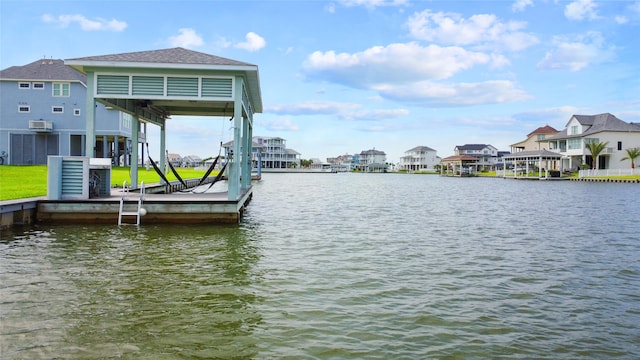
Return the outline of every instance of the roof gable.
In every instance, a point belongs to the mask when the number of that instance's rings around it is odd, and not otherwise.
[[[533,135],[542,134],[554,134],[558,133],[558,130],[548,125],[547,125],[543,127],[540,127],[536,129],[527,135],[527,137],[529,137]]]
[[[136,63],[180,64],[203,65],[240,66],[255,66],[251,64],[221,57],[178,47],[175,48],[115,54],[68,59],[67,61],[113,62]]]
[[[5,80],[58,81],[69,81],[86,83],[86,77],[85,75],[69,66],[65,65],[63,60],[46,59],[42,59],[23,66],[13,66],[0,71],[0,79]]]
[[[418,146],[406,151],[409,152],[420,152],[437,151],[429,147],[425,146]]]
[[[461,146],[456,146],[456,149],[461,150],[482,150],[493,146],[486,144],[466,144]]]

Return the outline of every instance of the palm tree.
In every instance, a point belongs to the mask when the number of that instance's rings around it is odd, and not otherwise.
[[[600,142],[592,141],[587,143],[586,144],[586,148],[590,151],[592,158],[592,169],[597,169],[598,161],[598,156],[604,151],[608,144],[608,142]]]
[[[634,169],[635,167],[635,159],[639,157],[640,157],[640,150],[639,146],[634,148],[628,148],[624,150],[627,152],[627,156],[626,156],[620,160],[622,161],[627,160],[631,160],[631,168]]]

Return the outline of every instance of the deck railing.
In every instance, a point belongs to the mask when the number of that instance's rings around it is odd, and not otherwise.
[[[621,176],[640,175],[640,169],[624,168],[626,169],[600,169],[596,170],[592,169],[582,170],[579,171],[579,178],[591,177],[610,176]]]

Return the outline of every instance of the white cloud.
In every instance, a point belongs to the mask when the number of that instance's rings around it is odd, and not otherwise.
[[[328,101],[311,101],[307,102],[292,104],[274,105],[265,107],[265,112],[280,114],[299,115],[308,115],[337,114],[345,112],[352,111],[361,107],[361,104]]]
[[[56,24],[61,27],[67,27],[72,23],[77,23],[83,31],[110,31],[121,32],[127,27],[127,23],[125,22],[114,19],[108,20],[101,18],[97,18],[94,20],[88,20],[85,16],[78,14],[66,14],[55,17],[49,14],[45,14],[41,17],[44,22]]]
[[[188,28],[180,28],[179,31],[179,35],[169,37],[168,41],[172,46],[177,47],[185,47],[185,48],[201,46],[204,43],[200,35],[195,32],[195,30]]]
[[[252,52],[258,51],[266,46],[266,42],[264,38],[257,34],[253,32],[246,33],[246,41],[238,43],[234,47],[242,49]]]
[[[531,98],[526,92],[516,87],[514,82],[503,80],[494,80],[476,83],[455,83],[447,84],[428,81],[417,82],[409,86],[405,85],[401,86],[388,84],[376,88],[385,97],[392,99],[424,106],[438,106],[442,107],[453,106],[467,106],[485,104],[492,104],[503,103],[527,100]]]
[[[600,33],[596,32],[590,32],[583,35],[576,36],[572,38],[565,36],[558,36],[553,39],[553,43],[556,48],[552,51],[547,53],[544,59],[537,64],[538,69],[568,69],[571,71],[579,71],[591,65],[610,61],[615,58],[615,47],[605,47],[604,40]]]
[[[516,120],[521,121],[529,122],[537,125],[546,124],[553,126],[558,130],[563,130],[555,126],[560,126],[565,124],[569,120],[571,116],[578,113],[579,109],[573,106],[566,105],[564,106],[536,109],[528,111],[524,111],[513,115]]]
[[[411,15],[406,24],[411,35],[417,39],[441,44],[462,46],[471,45],[480,48],[511,51],[519,51],[529,47],[539,42],[535,36],[521,31],[528,25],[524,22],[511,21],[504,23],[494,15],[488,14],[477,14],[465,19],[460,14],[454,13],[434,12],[427,10]]]
[[[328,101],[310,101],[296,104],[286,104],[271,106],[265,109],[265,112],[273,113],[281,115],[334,115],[340,119],[349,120],[383,120],[401,117],[409,114],[409,110],[405,109],[370,109],[362,110],[363,105],[354,103],[348,103]]]
[[[500,55],[490,55],[478,52],[468,51],[460,47],[441,47],[436,45],[422,46],[416,43],[397,43],[386,46],[376,46],[357,53],[337,53],[333,51],[322,52],[317,51],[309,55],[303,66],[304,71],[309,75],[331,81],[357,87],[369,87],[373,85],[389,82],[411,82],[429,79],[443,79],[448,78],[463,70],[468,69],[476,65],[487,65],[493,67],[501,67],[509,63],[505,57]]]
[[[521,12],[525,10],[527,6],[533,6],[533,0],[516,0],[512,6],[512,11],[515,12]]]
[[[294,123],[288,118],[279,118],[281,119],[271,120],[265,123],[264,126],[267,130],[272,131],[298,131],[299,129],[298,125]]]
[[[564,13],[567,18],[571,20],[582,20],[586,19],[591,20],[599,18],[596,12],[597,5],[591,0],[577,0],[567,5],[566,5]]]
[[[366,8],[371,9],[378,7],[389,6],[404,6],[408,4],[408,0],[338,0],[339,3],[344,6],[349,7],[362,6]]]
[[[380,120],[386,120],[394,118],[397,118],[408,115],[410,112],[406,109],[375,109],[373,110],[364,110],[351,112],[343,114],[340,117],[347,120],[369,120],[373,121]]]
[[[629,21],[627,17],[623,16],[616,16],[615,15],[614,20],[617,24],[625,24]]]

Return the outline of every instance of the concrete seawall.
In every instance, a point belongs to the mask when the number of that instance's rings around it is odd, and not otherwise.
[[[19,199],[4,201],[0,201],[0,230],[19,225],[29,225],[34,223],[36,218],[38,201],[47,199],[45,197],[34,197],[36,198]]]

